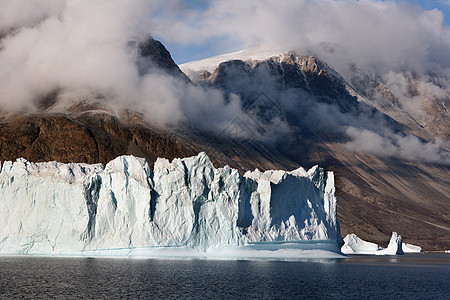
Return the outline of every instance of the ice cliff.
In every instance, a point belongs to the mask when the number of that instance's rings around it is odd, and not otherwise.
[[[8,161],[3,164],[0,175],[0,253],[25,253],[60,254],[87,251],[160,247],[185,247],[205,250],[225,246],[238,246],[290,242],[308,244],[304,241],[323,241],[335,245],[342,241],[336,214],[336,201],[333,174],[315,166],[308,171],[300,168],[291,172],[280,171],[248,172],[243,176],[229,167],[215,168],[206,154],[201,153],[195,157],[173,160],[157,159],[153,172],[145,160],[131,156],[122,156],[110,161],[107,166],[56,162],[32,163],[20,158],[13,163]]]

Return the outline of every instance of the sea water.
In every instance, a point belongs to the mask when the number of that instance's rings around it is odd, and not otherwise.
[[[369,256],[354,256],[342,259],[330,259],[294,261],[228,260],[178,259],[174,260],[115,258],[34,257],[24,256],[0,257],[0,299],[22,298],[37,299],[180,299],[200,298],[221,299],[246,299],[253,298],[278,299],[450,299],[450,255],[417,254],[413,255],[379,257]]]

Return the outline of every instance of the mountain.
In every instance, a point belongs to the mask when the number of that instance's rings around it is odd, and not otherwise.
[[[449,212],[450,173],[448,147],[450,126],[448,110],[449,97],[433,98],[423,119],[417,118],[404,108],[380,77],[367,75],[353,65],[349,81],[317,57],[289,52],[281,54],[255,49],[185,64],[180,67],[196,83],[221,89],[227,94],[237,94],[241,97],[245,110],[257,119],[268,123],[279,118],[289,125],[290,133],[281,137],[274,147],[293,161],[304,166],[318,164],[337,173],[338,214],[343,235],[355,233],[367,240],[388,244],[390,231],[399,231],[406,240],[411,240],[429,250],[445,249],[450,241]],[[391,138],[394,144],[414,139],[420,148],[416,157],[408,156],[408,151],[400,151],[386,155],[381,149],[373,150],[367,147],[350,147],[349,130],[374,133],[370,137],[380,138],[382,143]],[[442,159],[438,161],[427,158],[426,145],[437,141],[443,141],[438,151]],[[412,89],[419,84],[418,76],[409,79]],[[367,139],[364,143],[377,145]]]
[[[32,162],[42,162],[54,160],[61,162],[101,163],[105,164],[118,156],[128,154],[146,158],[152,167],[157,157],[165,157],[170,159],[195,155],[205,150],[219,166],[227,164],[244,172],[250,169],[276,169],[281,166],[286,169],[292,169],[299,166],[274,150],[262,145],[250,145],[243,151],[251,160],[236,155],[236,145],[223,136],[214,136],[206,132],[202,132],[186,123],[178,127],[164,127],[150,120],[137,111],[122,107],[118,110],[109,103],[106,96],[94,94],[86,98],[74,99],[67,104],[58,100],[58,89],[36,99],[36,110],[0,112],[0,161],[11,160],[22,157]],[[130,44],[138,49],[136,63],[139,71],[144,74],[152,68],[184,82],[190,83],[189,79],[178,67],[171,58],[170,54],[160,42],[148,37],[143,42]]]
[[[449,208],[450,180],[449,165],[439,159],[448,157],[448,114],[445,109],[448,99],[438,99],[427,109],[432,119],[421,119],[408,112],[381,78],[367,75],[355,66],[350,77],[342,75],[325,62],[314,56],[278,50],[249,50],[183,65],[178,67],[162,44],[150,37],[142,42],[129,44],[137,49],[136,64],[141,75],[156,67],[162,73],[175,78],[188,86],[201,86],[206,89],[214,88],[222,92],[230,102],[235,95],[240,96],[242,109],[248,119],[235,119],[221,132],[206,130],[186,121],[170,126],[162,126],[129,107],[119,110],[110,105],[106,95],[97,95],[72,101],[63,108],[56,90],[36,99],[37,110],[32,112],[17,111],[0,113],[0,161],[13,160],[21,157],[33,162],[59,161],[65,163],[107,163],[121,155],[133,155],[145,158],[151,168],[158,157],[173,158],[193,156],[203,151],[207,153],[215,167],[231,166],[242,174],[250,170],[296,169],[300,166],[310,167],[318,165],[335,173],[338,204],[337,212],[343,236],[353,233],[364,239],[386,246],[392,231],[398,231],[406,241],[420,246],[425,250],[439,250],[450,248]],[[399,152],[412,147],[400,147],[414,137],[412,145],[420,147],[442,140],[440,148],[434,147],[429,159],[420,151],[411,152],[407,158]],[[377,153],[382,147],[370,152],[373,136],[388,146],[397,143],[394,153]],[[355,147],[354,137],[369,135],[369,139]],[[409,77],[412,89],[417,77]],[[239,128],[239,134],[233,134],[233,127]]]

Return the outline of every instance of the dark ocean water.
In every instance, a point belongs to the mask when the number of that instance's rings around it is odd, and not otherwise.
[[[153,299],[188,299],[192,298],[209,299],[353,299],[450,299],[450,255],[422,255],[395,257],[356,257],[345,259],[295,262],[277,261],[224,261],[202,260],[168,260],[105,258],[62,258],[40,257],[0,257],[0,299]]]

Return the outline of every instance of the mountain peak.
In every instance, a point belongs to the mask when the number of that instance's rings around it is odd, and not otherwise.
[[[256,61],[265,60],[274,57],[281,57],[283,54],[288,52],[289,50],[282,48],[274,48],[268,47],[261,46],[240,50],[235,52],[223,54],[211,57],[190,62],[182,64],[179,66],[182,71],[189,76],[191,72],[202,71],[207,71],[212,73],[218,65],[222,62],[234,60],[251,61]]]

